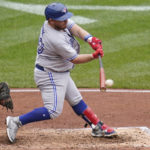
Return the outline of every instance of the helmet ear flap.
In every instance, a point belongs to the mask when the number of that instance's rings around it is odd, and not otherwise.
[[[49,20],[50,18],[48,11],[48,5],[45,9],[45,16],[46,20]]]

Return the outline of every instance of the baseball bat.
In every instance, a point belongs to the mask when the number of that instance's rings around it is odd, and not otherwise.
[[[99,56],[99,64],[100,68],[98,69],[100,69],[99,73],[100,83],[100,91],[106,91],[105,78],[105,74],[103,65],[102,60],[100,54]]]

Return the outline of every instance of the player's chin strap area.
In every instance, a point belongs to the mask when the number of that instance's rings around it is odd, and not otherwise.
[[[78,104],[72,107],[76,114],[82,116],[82,117],[86,122],[85,126],[83,127],[87,127],[88,123],[92,128],[92,123],[93,125],[97,125],[97,124],[99,121],[98,117],[93,113],[93,112],[82,99]]]

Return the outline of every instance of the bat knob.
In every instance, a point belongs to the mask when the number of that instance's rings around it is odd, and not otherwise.
[[[106,92],[106,88],[104,87],[102,88],[100,88],[100,92]]]

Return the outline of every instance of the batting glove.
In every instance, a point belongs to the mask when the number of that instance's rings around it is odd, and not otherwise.
[[[89,37],[87,40],[87,41],[91,47],[95,50],[97,50],[99,48],[103,49],[102,48],[102,41],[99,39],[95,37]]]
[[[94,58],[98,58],[99,54],[102,58],[104,55],[104,53],[102,48],[99,48],[92,54]]]

